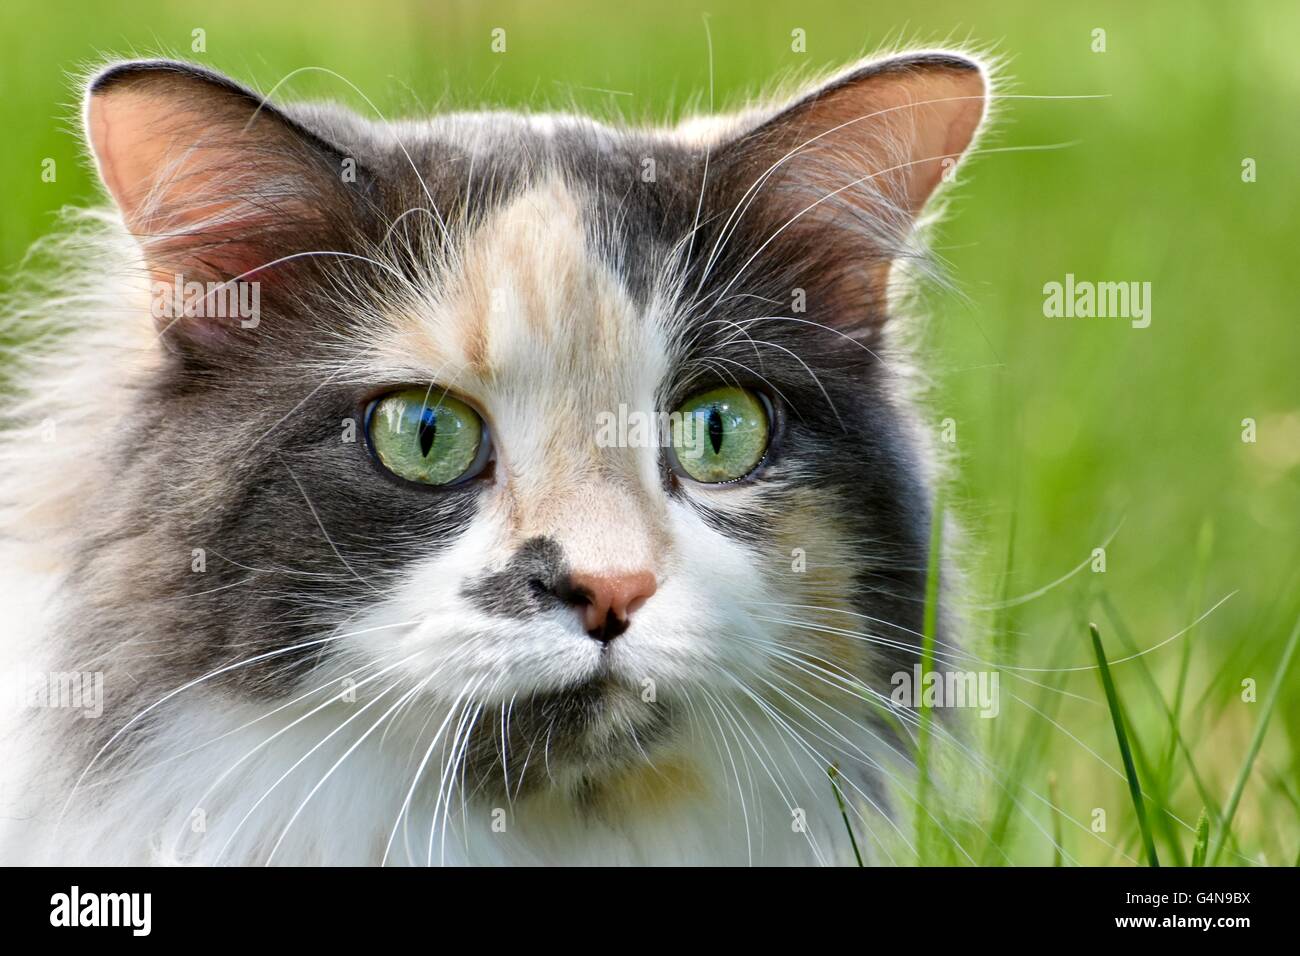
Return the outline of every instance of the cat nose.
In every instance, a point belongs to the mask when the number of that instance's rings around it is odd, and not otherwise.
[[[578,573],[570,576],[570,602],[581,610],[585,629],[591,637],[605,644],[626,630],[631,614],[637,609],[656,591],[657,583],[654,574],[647,570],[613,574],[592,574]]]

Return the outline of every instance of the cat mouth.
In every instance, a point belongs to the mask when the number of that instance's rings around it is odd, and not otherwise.
[[[466,775],[474,779],[482,794],[513,799],[548,791],[587,793],[602,780],[627,772],[630,767],[645,765],[672,737],[677,723],[674,706],[644,698],[640,689],[614,677],[603,662],[594,675],[574,685],[515,699],[510,705],[485,714],[467,743],[464,759]]]

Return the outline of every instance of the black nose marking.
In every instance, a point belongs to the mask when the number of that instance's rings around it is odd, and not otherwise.
[[[489,613],[512,618],[525,618],[540,611],[573,603],[564,596],[568,573],[561,546],[553,538],[538,536],[525,541],[501,570],[484,574],[469,580],[462,589],[462,595],[475,606]]]

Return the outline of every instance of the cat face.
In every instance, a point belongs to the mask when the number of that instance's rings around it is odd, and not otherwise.
[[[91,83],[86,122],[100,171],[140,249],[154,312],[108,460],[113,476],[83,529],[76,619],[90,636],[141,631],[167,651],[134,663],[152,689],[202,681],[209,692],[271,703],[320,687],[347,686],[404,720],[431,749],[455,739],[464,775],[487,793],[555,789],[592,799],[649,762],[693,778],[691,742],[703,715],[729,707],[765,718],[847,709],[869,720],[863,697],[916,657],[890,645],[914,642],[923,611],[928,523],[928,462],[905,398],[903,365],[886,332],[889,269],[910,250],[911,224],[948,166],[966,149],[984,112],[983,73],[961,57],[920,55],[857,67],[781,108],[659,131],[622,130],[575,118],[480,114],[389,126],[330,107],[276,108],[224,78],[171,62],[119,64]]]

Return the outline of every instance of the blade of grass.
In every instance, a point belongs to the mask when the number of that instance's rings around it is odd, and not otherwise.
[[[1203,808],[1197,822],[1191,865],[1195,867],[1204,867],[1206,860],[1210,828],[1209,816]]]
[[[1096,624],[1090,624],[1089,629],[1095,655],[1098,662],[1100,679],[1107,699],[1139,827],[1150,867],[1158,867],[1159,863],[1151,831],[1146,816],[1142,793],[1132,755],[1118,698]]]
[[[1239,804],[1255,760],[1261,747],[1265,733],[1282,688],[1300,637],[1300,619],[1296,621],[1283,652],[1282,658],[1246,755],[1224,811],[1222,824],[1210,861],[1211,866],[1215,865],[1227,841],[1231,828],[1232,821]]]
[[[1152,811],[1153,839],[1158,831],[1173,857],[1173,865],[1183,867],[1188,864],[1180,840],[1180,834],[1174,829],[1175,819],[1167,808],[1169,791],[1167,783],[1160,778],[1148,759],[1139,735],[1134,731],[1130,738],[1129,743],[1139,775],[1139,779],[1147,782],[1144,796]]]
[[[831,764],[828,768],[828,773],[834,793],[849,839],[858,867],[864,867],[864,863],[857,843],[853,828],[848,816],[846,804],[838,782],[839,771],[837,764]]]
[[[1163,837],[1165,843],[1173,857],[1173,865],[1184,867],[1187,863],[1180,835],[1174,828],[1175,821],[1167,808],[1174,788],[1170,772],[1163,768],[1158,769],[1148,758],[1139,736],[1134,731],[1130,743],[1140,778],[1146,782],[1145,795],[1154,812],[1153,823]],[[1165,702],[1162,691],[1126,628],[1117,625],[1115,630],[1128,655],[1133,655],[1132,666],[1136,667],[1145,684],[1169,723],[1171,740],[1177,742],[1179,735],[1171,710]],[[1119,618],[1105,592],[1099,592],[1098,601],[1113,622]]]
[[[1173,742],[1182,753],[1200,799],[1215,820],[1219,819],[1220,811],[1217,803],[1203,781],[1189,747],[1178,725],[1178,703],[1172,710],[1164,701],[1161,693],[1142,656],[1135,658],[1145,682],[1164,711],[1170,725],[1170,732]],[[1124,619],[1107,594],[1103,592],[1098,596],[1103,609],[1128,655],[1137,655],[1139,650]],[[1190,638],[1191,632],[1184,636]]]
[[[1052,805],[1053,815],[1053,867],[1060,867],[1064,866],[1062,846],[1063,829],[1057,777],[1054,772],[1048,772],[1047,781],[1049,799]]]

